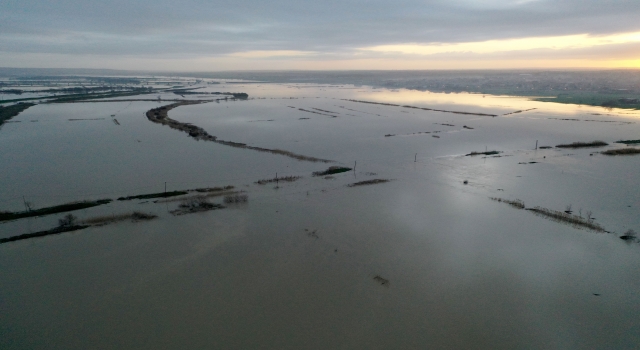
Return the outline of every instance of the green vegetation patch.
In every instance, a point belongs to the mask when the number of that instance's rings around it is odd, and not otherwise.
[[[605,142],[601,141],[593,141],[591,142],[574,142],[570,144],[562,144],[555,146],[558,148],[584,148],[601,147],[609,145]]]
[[[0,212],[0,221],[14,220],[29,217],[41,216],[84,209],[109,203],[113,200],[109,199],[101,199],[103,200],[76,202],[50,207],[19,212]]]
[[[32,103],[17,103],[17,104],[5,107],[0,106],[0,126],[6,121],[16,116],[23,111],[30,107],[36,105]]]
[[[165,198],[170,197],[184,195],[189,193],[186,191],[173,191],[171,192],[165,192],[148,194],[132,196],[124,197],[120,197],[116,200],[121,201],[139,199]]]
[[[312,173],[313,176],[322,176],[336,174],[345,172],[353,170],[352,168],[336,166],[332,166],[327,169],[323,171],[317,171]]]

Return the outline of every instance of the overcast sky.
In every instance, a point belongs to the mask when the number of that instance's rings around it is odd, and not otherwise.
[[[409,0],[382,1],[378,0],[273,0],[269,1],[245,0],[225,1],[209,0],[155,1],[109,0],[0,0],[0,67],[19,67],[151,69],[191,71],[282,69],[452,69],[490,68],[607,67],[640,67],[640,0]]]

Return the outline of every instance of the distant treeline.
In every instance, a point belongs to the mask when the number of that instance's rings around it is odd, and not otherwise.
[[[107,91],[111,92],[120,91],[136,91],[145,92],[153,90],[149,87],[136,87],[114,86],[99,86],[97,87],[76,87],[53,89],[30,90],[12,89],[0,90],[0,93],[5,94],[13,94],[20,95],[24,93],[63,93],[78,94],[83,93],[102,92]]]

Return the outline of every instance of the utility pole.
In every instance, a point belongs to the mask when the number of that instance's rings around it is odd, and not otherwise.
[[[166,197],[166,193],[167,187],[166,189],[167,183],[166,181],[164,184],[164,193]]]
[[[538,147],[538,140],[536,140],[536,146],[535,148],[537,151]]]
[[[414,157],[414,162],[417,162],[417,152]]]

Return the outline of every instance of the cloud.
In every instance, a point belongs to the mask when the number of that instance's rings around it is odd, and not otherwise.
[[[547,0],[400,0],[392,2],[384,0],[314,1],[275,0],[271,1],[239,0],[232,2],[201,0],[168,1],[82,0],[5,0],[0,3],[0,50],[6,54],[0,57],[18,57],[22,54],[95,55],[144,58],[150,56],[169,59],[188,58],[192,59],[233,57],[256,60],[293,59],[316,59],[326,61],[334,56],[343,59],[359,59],[372,53],[363,53],[361,48],[397,48],[408,43],[414,46],[412,50],[438,46],[462,50],[466,45],[470,52],[478,52],[477,43],[492,42],[518,46],[533,43],[532,38],[583,38],[613,37],[618,33],[640,33],[640,2],[632,0],[565,0],[560,2]],[[8,61],[2,59],[0,65],[19,65],[20,61]],[[403,52],[408,56],[418,52]]]
[[[544,37],[529,37],[525,38],[492,40],[477,42],[453,43],[440,43],[418,44],[414,43],[385,45],[361,48],[360,50],[382,53],[397,53],[415,55],[432,55],[442,53],[458,52],[483,54],[489,53],[541,49],[560,50],[571,50],[599,46],[631,43],[640,44],[640,32],[597,36],[583,34],[562,36]]]

